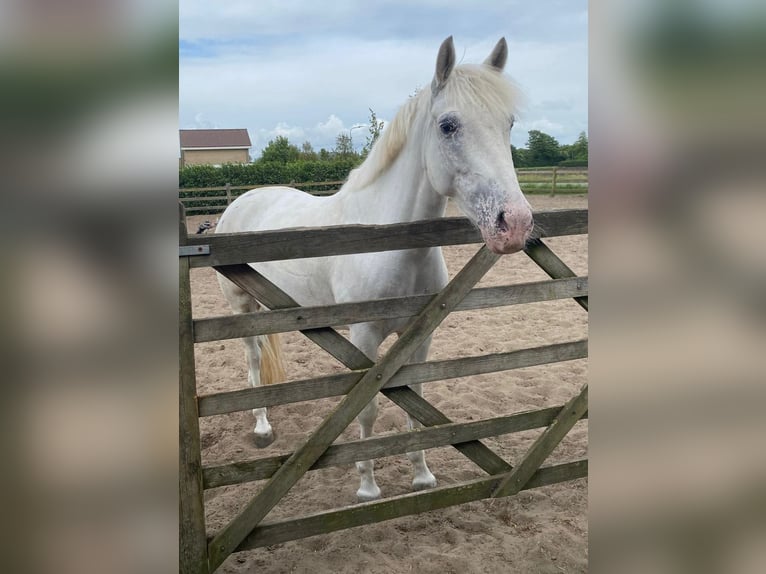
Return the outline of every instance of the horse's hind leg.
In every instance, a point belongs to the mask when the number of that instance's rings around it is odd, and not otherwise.
[[[252,387],[261,387],[261,360],[262,352],[261,345],[266,341],[265,337],[252,336],[254,337],[244,337],[245,353],[248,366],[248,381]],[[260,305],[248,294],[226,279],[220,277],[221,288],[232,309],[236,313],[246,313],[260,310]],[[263,448],[271,444],[275,438],[272,428],[267,418],[267,408],[257,408],[252,411],[256,420],[256,424],[254,428],[254,437],[255,445],[259,448]]]
[[[257,387],[262,386],[260,364],[262,352],[260,343],[263,337],[255,337],[242,338],[245,344],[247,363],[248,361],[248,381],[252,387]],[[254,437],[255,445],[259,448],[264,448],[270,445],[274,441],[275,437],[271,426],[267,418],[267,409],[264,407],[252,409],[252,412],[256,419],[256,424],[254,428]]]
[[[414,476],[412,484],[413,490],[421,490],[435,487],[438,482],[427,466],[423,450],[406,453],[413,466]],[[409,362],[425,362],[430,348],[431,338],[429,337],[413,355]],[[407,417],[409,429],[422,428],[423,425],[418,421],[412,418],[408,412]],[[409,387],[422,398],[423,395],[421,384],[413,384]]]

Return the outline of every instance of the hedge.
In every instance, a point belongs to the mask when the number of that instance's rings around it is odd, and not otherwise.
[[[228,183],[232,185],[249,185],[280,184],[345,180],[351,170],[359,164],[361,158],[338,158],[331,161],[321,161],[301,160],[287,163],[258,161],[250,164],[228,164],[218,167],[207,165],[199,165],[187,166],[179,170],[179,187],[213,187],[224,186]]]
[[[565,160],[558,163],[558,166],[563,167],[588,167],[588,159],[572,159],[570,160]]]

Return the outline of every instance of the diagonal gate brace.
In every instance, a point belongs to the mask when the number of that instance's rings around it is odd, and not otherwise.
[[[528,240],[524,250],[527,255],[553,279],[572,278],[577,276],[540,238]],[[588,296],[581,296],[573,298],[583,309],[588,310]]]
[[[298,303],[287,294],[247,264],[237,264],[214,267],[217,271],[270,309],[278,309],[300,307]],[[365,354],[332,328],[326,327],[300,331],[306,336],[352,370],[360,370],[369,368],[374,364]]]
[[[588,411],[588,388],[586,383],[578,395],[572,398],[560,411],[552,423],[538,438],[528,450],[518,465],[504,477],[492,493],[492,497],[496,498],[513,495],[521,491],[535,472],[576,423]]]
[[[381,390],[383,394],[393,402],[402,408],[425,426],[432,426],[452,423],[453,421],[422,397],[417,394],[408,386]],[[483,470],[491,475],[503,474],[513,470],[509,464],[479,440],[474,440],[469,442],[453,444],[452,446],[475,463]]]

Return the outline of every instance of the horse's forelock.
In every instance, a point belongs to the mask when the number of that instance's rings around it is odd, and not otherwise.
[[[451,75],[449,80],[444,88],[444,97],[460,109],[472,109],[478,106],[489,112],[509,116],[516,113],[521,102],[521,94],[518,88],[501,73],[489,67],[482,65],[463,65],[456,68]]]

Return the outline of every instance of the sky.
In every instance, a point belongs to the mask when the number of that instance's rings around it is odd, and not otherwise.
[[[587,29],[588,23],[587,0],[518,0],[458,2],[451,0],[387,0],[318,2],[314,0],[228,0],[219,3],[206,0],[180,0],[179,124],[181,128],[248,128],[252,142],[251,155],[257,157],[269,141],[282,134],[299,147],[308,140],[316,150],[333,148],[338,134],[368,123],[370,107],[384,123],[393,118],[399,107],[419,88],[431,83],[439,45],[449,34],[454,37],[458,63],[478,63],[484,60],[500,37],[505,37],[510,48],[505,73],[520,87],[525,99],[512,132],[512,144],[524,148],[529,130],[536,129],[552,135],[562,144],[572,143],[582,131],[587,131]],[[365,126],[350,131],[355,149],[360,150],[368,134]]]

